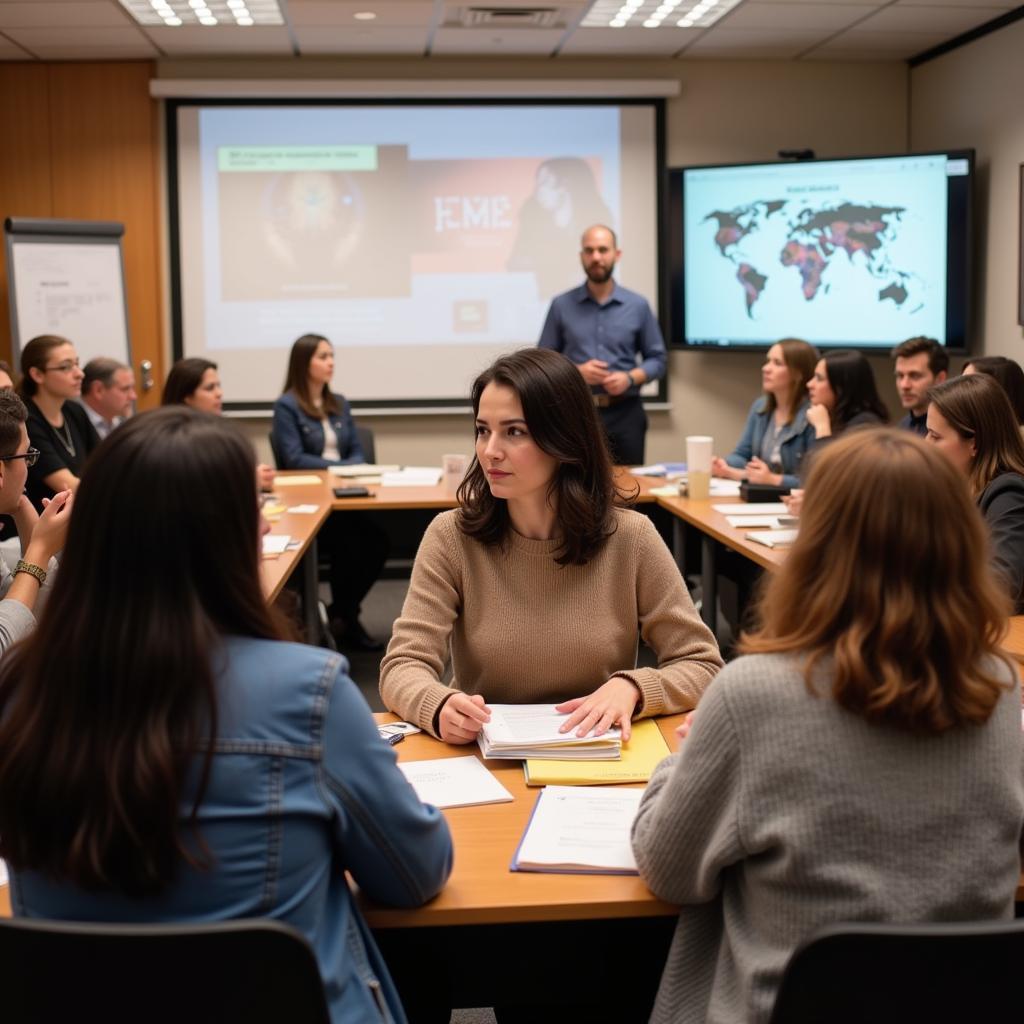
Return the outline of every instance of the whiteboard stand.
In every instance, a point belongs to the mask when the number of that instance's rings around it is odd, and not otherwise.
[[[132,367],[121,241],[125,229],[122,223],[8,217],[4,223],[6,245],[13,358],[17,366],[23,345],[36,336],[48,334],[67,338],[75,347],[83,366],[94,357],[105,356]]]

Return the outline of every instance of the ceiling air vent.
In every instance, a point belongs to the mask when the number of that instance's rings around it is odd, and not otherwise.
[[[506,28],[548,28],[558,24],[559,8],[530,6],[516,7],[508,6],[498,7],[474,6],[458,8],[457,23],[465,27]]]

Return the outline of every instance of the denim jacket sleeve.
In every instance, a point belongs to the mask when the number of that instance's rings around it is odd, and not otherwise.
[[[450,874],[453,856],[451,839],[447,823],[438,808],[421,802],[396,765],[395,750],[381,739],[361,694],[344,672],[340,670],[329,693],[323,728],[321,768],[325,792],[336,810],[336,830],[346,869],[370,899],[390,906],[417,907],[438,894]]]
[[[301,412],[293,396],[285,394],[275,401],[273,409],[273,424],[272,429],[275,445],[283,464],[282,469],[324,469],[331,463],[322,457],[323,435],[320,425]],[[319,444],[316,444],[315,434],[319,434]]]
[[[763,437],[763,431],[758,430],[763,414],[763,398],[758,397],[750,408],[743,432],[733,452],[725,457],[726,464],[734,468],[743,469],[751,459],[759,442],[758,433]]]

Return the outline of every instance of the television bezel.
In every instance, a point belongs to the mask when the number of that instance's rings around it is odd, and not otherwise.
[[[970,355],[973,349],[975,280],[974,236],[975,178],[975,149],[961,148],[917,152],[818,157],[811,160],[789,161],[784,160],[697,164],[669,167],[666,198],[667,217],[665,225],[666,279],[663,287],[668,299],[667,308],[669,332],[665,339],[670,349],[697,352],[763,352],[766,343],[740,343],[725,345],[694,344],[685,339],[685,262],[683,221],[684,209],[684,173],[696,170],[711,170],[793,164],[854,162],[911,157],[943,156],[949,159],[968,159],[968,184],[963,265],[960,275],[964,292],[959,344],[944,344],[945,350],[952,355]],[[877,344],[844,342],[824,343],[809,338],[821,350],[843,348],[888,355],[890,349]],[[949,308],[947,304],[947,336],[951,336]],[[900,338],[893,341],[894,346],[904,339]],[[951,276],[947,270],[947,286]],[[949,250],[947,233],[947,255]]]

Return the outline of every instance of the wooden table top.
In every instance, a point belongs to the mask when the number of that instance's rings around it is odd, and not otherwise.
[[[283,486],[276,487],[265,508],[283,504],[286,509],[302,505],[317,505],[317,512],[309,514],[299,514],[286,512],[268,517],[271,527],[271,534],[286,534],[297,542],[297,546],[279,555],[263,559],[261,566],[261,576],[264,594],[268,601],[274,601],[295,569],[331,511],[332,496],[323,481],[316,485]]]
[[[770,548],[746,539],[745,534],[753,531],[749,528],[734,528],[728,522],[726,516],[712,508],[717,504],[736,504],[736,514],[741,514],[746,504],[738,498],[713,497],[705,500],[696,500],[685,497],[657,497],[658,504],[674,515],[730,548],[737,551],[764,568],[773,569],[783,564],[788,548]]]
[[[678,908],[655,897],[638,876],[542,874],[510,871],[510,864],[533,809],[540,787],[526,787],[522,761],[491,761],[485,765],[515,798],[509,803],[449,809],[443,811],[451,829],[455,851],[453,872],[443,891],[427,906],[413,910],[385,908],[361,900],[361,906],[370,925],[375,928],[527,922],[676,915]],[[450,746],[421,733],[407,738],[395,748],[401,762],[480,754],[477,746]],[[671,751],[679,746],[675,731],[682,715],[660,718],[659,724]],[[379,723],[398,720],[392,714],[374,714]]]

